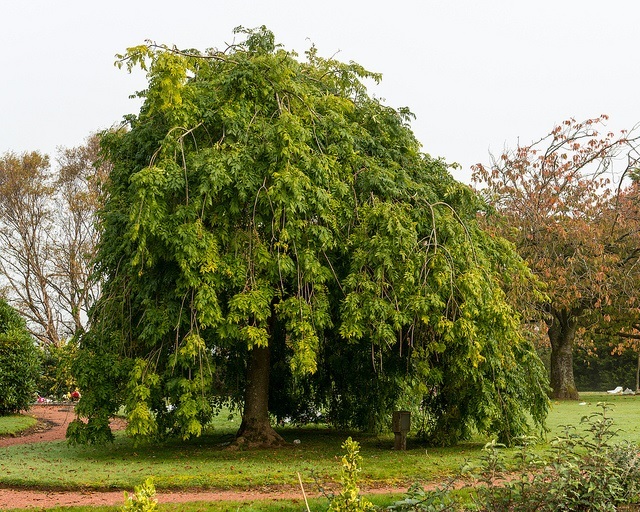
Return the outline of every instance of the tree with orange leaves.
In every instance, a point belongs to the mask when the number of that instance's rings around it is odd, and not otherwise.
[[[620,188],[610,211],[613,218],[611,223],[615,228],[610,247],[620,255],[619,269],[624,273],[625,279],[620,279],[616,296],[617,300],[611,303],[604,311],[604,321],[596,330],[595,335],[608,340],[612,354],[620,355],[628,350],[637,353],[637,365],[635,375],[635,391],[640,394],[640,293],[640,273],[638,268],[640,251],[640,176],[637,168],[629,166],[631,183]]]
[[[505,152],[488,166],[478,164],[473,167],[473,181],[478,185],[490,208],[482,215],[483,225],[513,242],[519,252],[539,279],[546,283],[549,301],[536,306],[546,324],[551,350],[551,385],[553,398],[577,399],[578,395],[573,376],[573,347],[577,332],[587,313],[599,312],[603,315],[615,303],[619,305],[621,289],[629,293],[629,298],[635,294],[633,273],[627,270],[638,261],[638,253],[628,247],[637,246],[635,233],[627,226],[621,213],[620,183],[637,164],[637,137],[632,137],[626,132],[601,134],[599,130],[607,120],[607,115],[581,122],[570,119],[553,128],[550,133],[533,143]]]

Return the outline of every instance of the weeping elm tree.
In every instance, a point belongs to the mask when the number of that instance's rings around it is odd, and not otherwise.
[[[409,359],[405,369],[420,368],[419,375],[444,392],[434,414],[456,439],[472,424],[505,435],[521,433],[528,413],[541,425],[547,406],[540,362],[519,333],[518,315],[508,303],[500,286],[515,276],[528,280],[526,268],[505,242],[480,232],[474,220],[478,203],[471,190],[453,181],[444,163],[423,154],[408,125],[409,111],[391,109],[368,95],[362,81],[381,78],[356,64],[321,58],[312,47],[304,60],[274,44],[274,36],[264,28],[238,31],[245,40],[222,51],[185,51],[149,44],[129,49],[119,60],[120,65],[147,70],[148,88],[137,94],[145,101],[138,115],[128,118],[124,128],[105,134],[101,143],[112,168],[100,217],[101,238],[96,270],[104,291],[93,311],[90,330],[83,336],[76,368],[83,395],[68,436],[77,443],[109,440],[108,418],[123,404],[127,410],[129,435],[139,438],[174,435],[186,438],[200,435],[224,389],[232,361],[244,369],[243,417],[235,442],[251,445],[274,445],[284,442],[270,425],[268,399],[272,347],[286,345],[292,374],[303,376],[317,372],[320,350],[328,340],[372,352],[396,351]]]

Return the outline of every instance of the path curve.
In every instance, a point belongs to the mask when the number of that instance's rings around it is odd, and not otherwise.
[[[0,448],[13,445],[64,440],[69,423],[75,418],[74,411],[74,404],[38,404],[33,406],[27,411],[23,411],[23,414],[32,416],[38,420],[37,425],[16,436],[8,436],[0,437]],[[116,418],[111,421],[111,428],[114,430],[120,430],[125,428],[126,424],[123,419]]]
[[[6,488],[0,488],[0,511],[9,508],[51,508],[56,506],[119,505],[124,502],[123,491],[53,491]],[[217,490],[159,491],[156,496],[159,503],[174,503],[224,501],[236,501],[248,503],[257,500],[275,500],[290,499],[303,501],[303,495],[300,488],[290,487],[271,489],[264,487],[246,491],[232,490]],[[68,424],[75,418],[73,404],[55,404],[53,405],[35,405],[28,411],[24,413],[35,417],[38,421],[37,426],[18,436],[0,438],[0,448],[18,444],[48,442],[65,439],[65,435]],[[364,491],[368,494],[402,493],[406,491],[406,487],[401,489],[393,488],[377,488]],[[126,425],[123,419],[114,419],[111,424],[113,430],[123,429]],[[319,493],[305,489],[308,498],[320,497]]]

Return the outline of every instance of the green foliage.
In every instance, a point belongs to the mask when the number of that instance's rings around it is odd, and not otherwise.
[[[635,381],[638,357],[637,353],[631,349],[620,354],[611,352],[615,347],[611,346],[611,338],[604,340],[596,340],[593,347],[584,347],[578,346],[574,348],[573,362],[576,387],[580,390],[602,391],[612,389],[618,386],[635,390]]]
[[[106,340],[102,338],[100,343],[93,343],[88,340],[93,338],[94,332],[90,331],[82,338],[83,344],[72,364],[73,373],[82,392],[82,397],[76,406],[75,411],[77,415],[88,417],[86,422],[77,419],[71,422],[67,431],[67,437],[71,443],[88,444],[100,444],[113,441],[114,437],[109,427],[110,417],[116,413],[124,400],[122,391],[118,386],[131,371],[131,361],[126,358],[120,358],[113,344],[118,342],[117,336],[113,336]]]
[[[359,454],[360,447],[358,442],[353,441],[350,436],[341,446],[346,452],[341,459],[342,467],[341,482],[342,486],[341,491],[338,495],[332,497],[328,511],[337,512],[364,512],[375,509],[374,505],[368,500],[360,495],[360,491],[357,482],[362,458]]]
[[[124,495],[125,503],[120,510],[123,512],[129,511],[136,512],[153,512],[158,510],[157,498],[155,498],[156,492],[152,478],[147,478],[143,484],[135,487],[133,496],[131,496],[125,491]]]
[[[487,453],[479,475],[480,484],[477,497],[479,510],[494,511],[520,510],[525,511],[554,511],[558,510],[585,511],[615,511],[620,504],[636,503],[640,494],[640,457],[636,446],[629,444],[612,444],[611,440],[616,435],[612,419],[608,416],[609,406],[600,402],[601,411],[583,417],[582,422],[586,427],[585,433],[578,433],[575,426],[566,426],[563,435],[555,440],[550,460],[541,459],[531,451],[529,443],[525,442],[515,461],[516,467],[515,477],[502,478],[507,466],[497,443],[490,443],[484,448]]]
[[[507,441],[525,430],[527,413],[539,427],[548,408],[542,366],[519,331],[519,316],[503,290],[513,279],[528,282],[531,276],[509,245],[482,232],[476,224],[477,196],[450,176],[446,163],[424,154],[408,126],[410,112],[387,107],[367,94],[363,81],[381,78],[356,64],[321,58],[313,47],[302,61],[276,44],[271,31],[238,29],[247,38],[223,52],[212,50],[202,53],[152,45],[132,48],[118,61],[130,69],[140,67],[147,72],[149,86],[138,95],[145,100],[139,115],[128,118],[128,127],[103,134],[103,154],[113,165],[100,218],[101,238],[96,265],[104,293],[93,310],[91,331],[82,337],[76,371],[83,395],[76,412],[88,422],[76,421],[69,432],[73,440],[108,439],[106,418],[125,404],[132,435],[139,439],[170,435],[186,438],[198,436],[219,401],[241,397],[248,350],[266,346],[285,357],[273,363],[287,380],[282,388],[287,394],[301,381],[311,390],[315,404],[301,404],[299,394],[282,401],[278,416],[325,408],[338,423],[378,428],[399,397],[399,383],[410,378],[415,402],[423,405],[432,419],[431,437],[439,444],[452,444],[475,429],[495,431]],[[371,395],[368,411],[360,397],[363,382]]]
[[[28,408],[33,401],[36,390],[36,384],[40,369],[40,355],[33,339],[26,328],[25,322],[19,314],[4,299],[0,299],[0,415],[15,413]]]
[[[395,502],[394,504],[386,508],[386,510],[395,511],[420,512],[439,512],[460,510],[460,504],[452,497],[448,488],[432,490],[426,490],[418,484],[413,484],[408,490],[403,499]]]
[[[78,387],[72,372],[72,365],[77,349],[77,344],[73,341],[68,341],[60,345],[49,344],[43,349],[42,356],[42,372],[38,380],[37,389],[40,396],[51,397],[58,399],[65,399],[73,391]]]

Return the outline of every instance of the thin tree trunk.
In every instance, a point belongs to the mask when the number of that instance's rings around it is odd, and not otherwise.
[[[266,447],[277,446],[285,444],[283,438],[271,427],[268,410],[270,363],[270,348],[266,347],[255,347],[249,351],[249,361],[247,369],[244,410],[241,425],[236,435],[235,446],[256,447]]]
[[[636,375],[636,393],[640,393],[640,352],[638,352],[638,361]]]
[[[566,311],[555,313],[552,320],[548,325],[548,333],[551,346],[551,378],[552,398],[563,399],[579,399],[579,395],[575,385],[573,370],[573,355],[572,350],[576,332],[577,322],[577,317]]]

